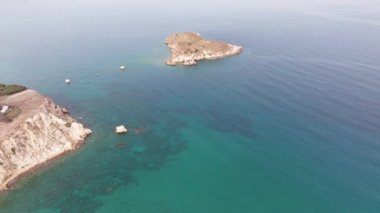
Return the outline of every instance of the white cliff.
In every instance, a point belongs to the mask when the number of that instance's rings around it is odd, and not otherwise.
[[[203,39],[198,33],[188,32],[182,33],[177,33],[167,37],[165,42],[170,49],[171,53],[171,57],[165,61],[166,64],[174,66],[177,65],[192,65],[196,64],[196,61],[208,59],[216,59],[239,54],[242,52],[242,47],[230,44],[220,41],[214,41]]]
[[[20,114],[11,121],[0,121],[0,190],[7,190],[10,186],[10,184],[25,173],[30,171],[44,164],[48,161],[61,155],[71,150],[78,148],[84,140],[92,131],[86,128],[71,117],[63,112],[62,108],[56,105],[50,98],[43,96],[32,90],[28,90],[8,96],[0,97],[0,105],[9,105],[20,110]]]

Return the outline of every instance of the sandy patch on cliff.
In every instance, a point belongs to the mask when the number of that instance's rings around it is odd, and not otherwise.
[[[0,122],[0,143],[5,140],[12,134],[12,130],[16,129],[19,125],[27,119],[31,117],[39,111],[45,102],[45,98],[37,93],[36,91],[30,89],[13,95],[7,96],[0,96],[0,105],[10,105],[19,108],[22,112],[11,122]]]

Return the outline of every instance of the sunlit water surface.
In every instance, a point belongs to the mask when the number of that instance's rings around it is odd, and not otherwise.
[[[43,8],[44,1],[36,5],[31,2],[5,3],[0,16],[0,81],[4,83],[21,83],[51,97],[93,130],[93,134],[83,147],[18,182],[12,191],[0,195],[0,212],[274,212],[300,212],[349,213],[380,212],[380,15],[370,7],[321,6],[307,10],[247,10],[241,12],[191,10],[184,12],[169,10],[135,10],[126,4],[95,8],[82,4],[56,8],[50,3],[48,9]],[[166,36],[176,31],[196,31],[207,37],[242,45],[245,53],[227,59],[200,63],[192,67],[170,67],[163,64],[169,53],[163,42]],[[124,136],[118,136],[113,133],[114,126],[125,123],[130,132]],[[73,83],[67,87],[62,81],[69,77]],[[127,65],[127,71],[119,71],[119,65]]]

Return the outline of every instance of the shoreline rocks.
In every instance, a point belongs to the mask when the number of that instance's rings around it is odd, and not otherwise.
[[[200,60],[210,60],[217,59],[240,54],[243,51],[241,46],[234,45],[220,41],[214,41],[205,39],[200,36],[200,34],[192,32],[183,32],[174,34],[167,37],[165,42],[169,48],[171,52],[171,57],[165,61],[166,64],[171,66],[182,65],[187,66],[194,65]]]
[[[20,109],[20,113],[11,121],[0,122],[0,192],[9,189],[11,184],[24,175],[45,164],[51,160],[61,156],[70,151],[77,149],[84,141],[87,136],[91,134],[91,130],[85,127],[67,114],[64,113],[61,107],[57,105],[48,97],[41,95],[35,91],[29,89],[22,92],[7,96],[0,97],[0,105],[10,105]]]
[[[64,114],[68,114],[70,112],[65,108],[61,108],[62,113]]]

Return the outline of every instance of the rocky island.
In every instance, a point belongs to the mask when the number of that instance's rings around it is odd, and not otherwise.
[[[208,59],[216,59],[239,54],[242,52],[242,47],[230,44],[220,41],[215,41],[207,40],[201,37],[200,34],[192,32],[183,32],[174,34],[167,37],[165,42],[170,49],[171,53],[171,57],[165,61],[166,64],[174,66],[177,65],[192,65],[196,64],[196,61]]]
[[[11,86],[0,84],[0,191],[9,189],[12,182],[26,173],[71,150],[77,149],[91,132],[91,130],[85,127],[67,114],[67,112],[57,105],[48,97],[42,95],[33,90],[27,89],[23,87],[15,85]]]

